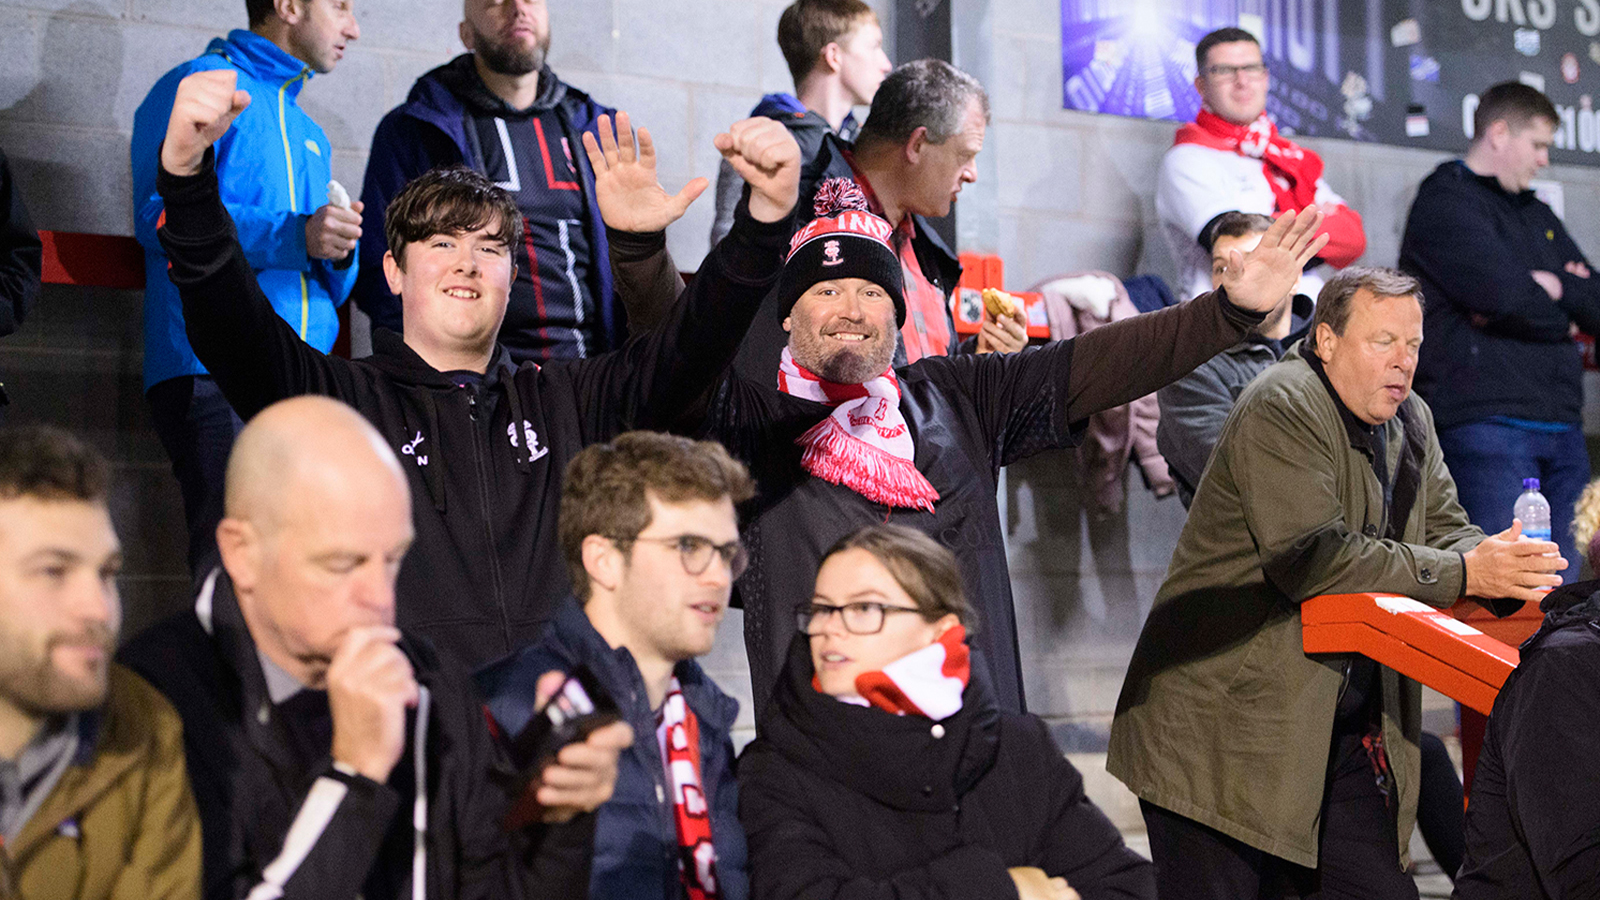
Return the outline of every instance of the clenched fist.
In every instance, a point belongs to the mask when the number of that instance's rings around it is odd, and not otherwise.
[[[226,132],[234,120],[250,103],[250,96],[246,91],[236,89],[237,73],[234,69],[218,69],[192,73],[180,81],[169,120],[169,127],[161,150],[160,165],[169,173],[182,176],[194,175],[199,171],[206,150]]]
[[[798,145],[786,127],[776,120],[759,115],[734,123],[728,131],[714,137],[714,145],[735,170],[751,187],[749,210],[752,217],[761,222],[775,222],[786,218],[797,203],[801,157]]]
[[[418,704],[419,690],[411,663],[396,644],[401,633],[390,625],[351,628],[333,657],[327,672],[328,699],[333,723],[332,758],[345,764],[373,781],[384,784],[405,750],[406,710]]]

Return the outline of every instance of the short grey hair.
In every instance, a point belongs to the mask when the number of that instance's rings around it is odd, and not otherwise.
[[[942,144],[961,131],[969,101],[977,99],[986,124],[990,121],[990,107],[986,92],[977,79],[944,61],[930,58],[906,63],[894,69],[883,81],[875,94],[867,120],[861,128],[857,144],[881,143],[892,146],[903,146],[919,127],[927,128],[927,139],[934,144]]]
[[[1382,267],[1351,267],[1343,270],[1327,281],[1318,296],[1310,330],[1314,336],[1320,324],[1327,323],[1335,334],[1342,336],[1349,319],[1352,299],[1359,290],[1364,288],[1378,297],[1414,297],[1420,306],[1426,306],[1419,281],[1410,275],[1395,269]]]

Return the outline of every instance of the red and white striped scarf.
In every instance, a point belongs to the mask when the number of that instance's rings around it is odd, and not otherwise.
[[[1236,125],[1203,108],[1193,123],[1187,123],[1178,129],[1174,144],[1196,144],[1263,160],[1263,172],[1275,197],[1275,212],[1298,211],[1315,202],[1317,182],[1323,173],[1324,163],[1317,154],[1282,136],[1264,112],[1248,125]]]
[[[855,683],[858,696],[838,698],[844,702],[873,707],[898,715],[917,715],[941,722],[962,708],[964,691],[970,679],[970,652],[965,642],[966,631],[957,625],[948,629],[933,643],[884,666],[881,670],[863,673],[857,676]],[[820,680],[813,678],[813,687],[820,691]]]
[[[680,851],[679,864],[680,874],[689,900],[715,900],[720,896],[715,872],[716,860],[709,810],[709,801],[703,786],[697,717],[684,699],[679,680],[674,677],[662,708],[657,736],[673,796],[674,811]]]
[[[899,406],[900,389],[891,369],[863,384],[840,384],[826,381],[797,364],[788,348],[783,348],[777,386],[782,393],[834,406],[833,413],[796,439],[805,449],[801,464],[809,473],[831,483],[842,485],[875,502],[895,507],[920,508],[932,513],[939,494],[913,463],[915,448]]]

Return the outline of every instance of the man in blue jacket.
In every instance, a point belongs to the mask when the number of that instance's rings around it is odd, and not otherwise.
[[[1573,547],[1570,526],[1575,501],[1589,479],[1589,462],[1582,426],[1582,356],[1572,329],[1600,335],[1600,281],[1556,214],[1529,189],[1532,178],[1549,163],[1548,152],[1559,117],[1545,95],[1526,85],[1510,81],[1484,91],[1474,116],[1474,139],[1465,158],[1442,163],[1421,185],[1406,224],[1398,266],[1420,280],[1425,298],[1425,334],[1416,374],[1416,389],[1433,410],[1440,444],[1463,505],[1473,523],[1491,534],[1509,528],[1524,478],[1538,478],[1551,507],[1551,535],[1570,564],[1562,578],[1575,581],[1582,552]]]
[[[362,274],[356,286],[356,301],[376,325],[402,332],[401,303],[385,282],[382,267],[386,207],[406,183],[433,168],[462,164],[485,175],[511,194],[523,219],[523,239],[514,250],[517,272],[500,338],[516,364],[588,357],[619,347],[628,333],[624,308],[614,297],[607,237],[595,194],[594,175],[581,148],[581,133],[595,132],[598,116],[616,114],[560,80],[545,62],[551,36],[546,0],[465,0],[459,36],[469,52],[419,77],[405,103],[388,113],[375,131],[361,196],[365,204],[360,252]]]
[[[744,833],[739,823],[730,731],[739,707],[693,661],[711,650],[718,624],[728,605],[732,582],[743,570],[747,557],[740,542],[735,506],[753,496],[754,485],[746,470],[718,444],[636,430],[582,450],[568,466],[562,495],[559,536],[577,594],[559,609],[542,641],[479,672],[478,684],[499,727],[508,734],[520,732],[537,706],[539,677],[549,670],[589,669],[616,702],[637,737],[619,759],[616,790],[598,810],[590,888],[591,899],[744,900],[749,894]]]
[[[154,86],[136,112],[131,145],[135,230],[146,256],[144,383],[158,434],[168,452],[184,498],[191,570],[200,573],[215,550],[215,529],[222,516],[222,483],[228,453],[242,423],[190,346],[180,299],[168,275],[168,258],[156,235],[166,208],[156,189],[158,159],[179,82],[192,71],[236,69],[239,89],[249,92],[253,102],[216,146],[216,169],[222,199],[237,227],[239,240],[266,298],[302,340],[323,353],[331,350],[338,332],[337,307],[348,296],[357,276],[352,252],[360,235],[360,206],[347,210],[328,201],[332,147],[322,129],[297,105],[296,97],[313,74],[329,74],[360,31],[348,0],[246,0],[250,27],[213,40],[204,54],[169,71]]]

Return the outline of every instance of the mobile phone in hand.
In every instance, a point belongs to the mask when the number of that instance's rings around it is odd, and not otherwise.
[[[521,774],[506,819],[507,828],[516,828],[538,820],[541,811],[532,788],[543,770],[566,745],[586,739],[592,732],[622,718],[620,709],[592,672],[580,664],[568,674],[555,694],[508,743],[509,756]]]

